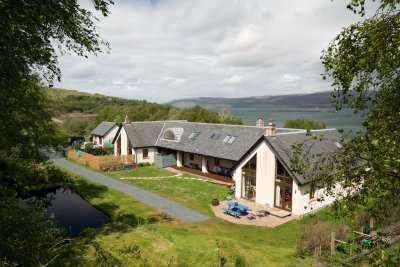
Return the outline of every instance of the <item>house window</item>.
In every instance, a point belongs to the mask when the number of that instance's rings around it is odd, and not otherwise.
[[[199,136],[200,132],[192,132],[189,136],[188,138],[192,140],[193,140]]]
[[[217,140],[219,139],[220,135],[216,133],[213,133],[210,137],[210,139]]]
[[[189,155],[191,161],[195,160],[194,159],[194,154],[192,153],[190,153],[190,157]]]
[[[316,189],[314,184],[310,184],[310,188],[309,197],[310,200],[315,198],[315,193]]]
[[[232,137],[229,135],[227,136],[223,139],[222,143],[225,143]]]
[[[219,158],[215,158],[215,166],[220,166],[220,159]]]
[[[238,137],[234,136],[229,135],[227,136],[223,139],[222,143],[232,144],[237,138]]]
[[[149,158],[148,153],[148,149],[143,149],[143,158]]]
[[[237,138],[236,136],[231,136],[231,137],[227,142],[228,144],[232,144]]]
[[[171,130],[167,130],[164,134],[164,139],[171,140],[175,140],[175,136],[173,132]]]

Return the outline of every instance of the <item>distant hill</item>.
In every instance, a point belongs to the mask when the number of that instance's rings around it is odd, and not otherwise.
[[[246,108],[250,107],[254,108],[277,107],[294,107],[292,106],[301,107],[332,107],[331,103],[332,99],[329,92],[318,92],[320,93],[287,95],[267,96],[236,98],[204,97],[180,99],[173,100],[167,103],[177,108],[189,108],[198,105],[208,109],[211,108],[228,108],[232,107],[239,108]]]

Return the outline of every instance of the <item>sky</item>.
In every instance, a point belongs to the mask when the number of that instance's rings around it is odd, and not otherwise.
[[[110,51],[87,59],[73,55],[65,55],[59,58],[63,81],[54,85],[56,87],[131,99],[142,99],[152,102],[165,103],[174,99],[196,97],[237,97],[311,93],[330,90],[330,83],[321,79],[323,68],[320,60],[321,52],[340,31],[344,27],[361,19],[345,8],[349,1],[341,0],[280,0],[146,0],[114,0],[115,4],[110,7],[111,15],[105,18],[97,14],[99,20],[97,24],[102,38],[110,43]]]

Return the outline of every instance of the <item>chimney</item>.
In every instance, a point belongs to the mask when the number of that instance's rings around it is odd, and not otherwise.
[[[131,122],[127,114],[126,115],[124,121],[124,123],[128,124],[132,123]]]
[[[257,119],[256,123],[256,127],[262,127],[262,128],[265,126],[264,123],[263,117],[262,119],[261,117]]]
[[[272,136],[272,137],[276,136],[276,129],[274,124],[273,123],[271,118],[270,117],[268,124],[265,128],[266,128],[266,135],[268,136]]]

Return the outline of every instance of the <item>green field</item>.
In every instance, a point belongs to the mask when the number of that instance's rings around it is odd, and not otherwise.
[[[175,220],[145,205],[122,193],[97,184],[92,183],[82,177],[75,177],[75,191],[91,203],[112,217],[113,222],[99,229],[87,230],[83,236],[75,241],[80,249],[70,264],[80,266],[95,265],[100,263],[93,257],[100,254],[110,262],[114,260],[123,266],[214,266],[217,262],[217,242],[221,241],[223,245],[222,255],[227,261],[224,266],[310,266],[310,260],[295,256],[295,249],[297,238],[297,231],[301,222],[296,220],[290,222],[273,229],[253,226],[246,226],[233,224],[215,217],[212,213],[209,204],[213,192],[217,192],[220,197],[226,194],[226,187],[195,180],[178,178],[138,179],[120,180],[159,194],[212,217],[209,221],[190,224]],[[145,177],[155,172],[154,167],[145,167],[131,171],[115,173],[111,175],[116,179],[135,175]],[[140,248],[140,258],[136,253]],[[164,172],[157,176],[165,176]],[[247,265],[241,265],[244,261]],[[96,245],[100,246],[95,250]]]

